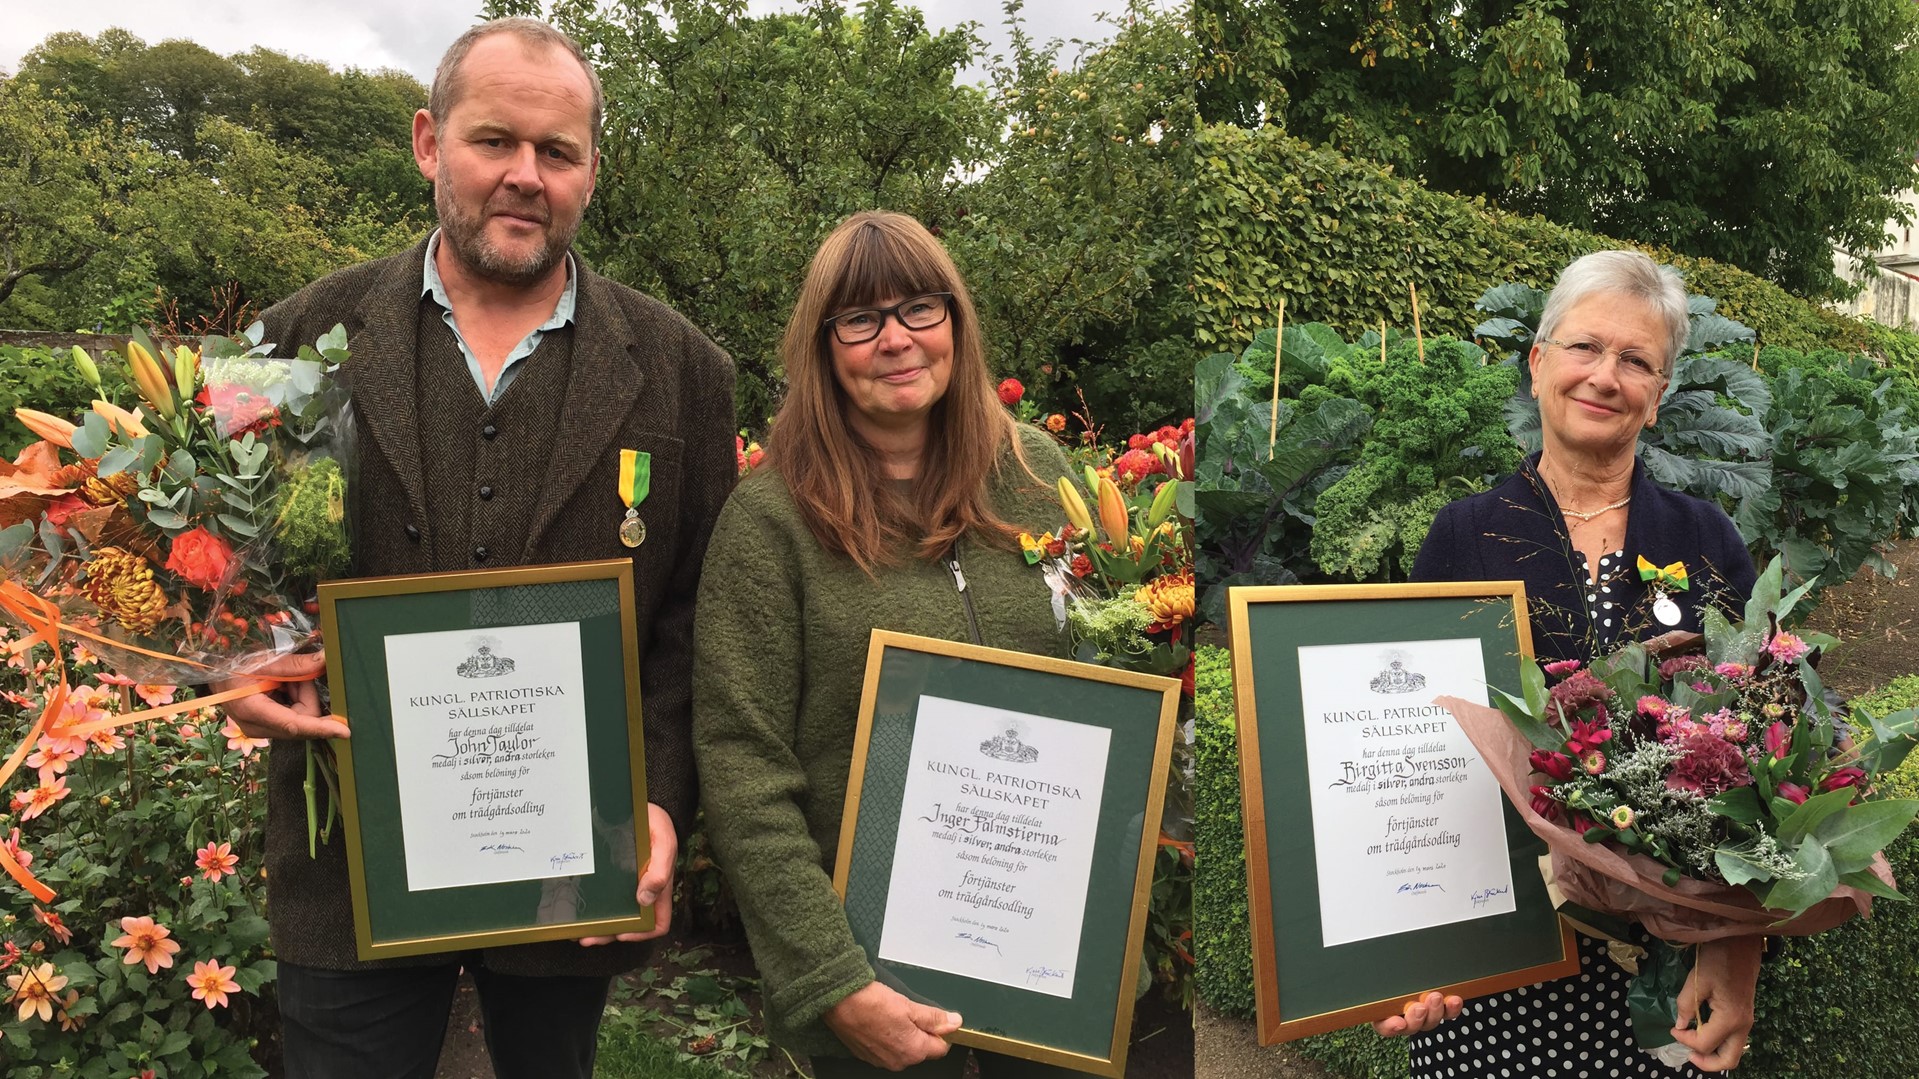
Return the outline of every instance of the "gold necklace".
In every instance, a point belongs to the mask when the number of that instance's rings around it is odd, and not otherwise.
[[[1588,522],[1600,515],[1625,506],[1631,501],[1631,496],[1622,499],[1591,511],[1585,512],[1562,507],[1562,514],[1577,518],[1583,522]]]

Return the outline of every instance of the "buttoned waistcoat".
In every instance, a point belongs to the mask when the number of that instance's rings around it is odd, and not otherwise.
[[[404,253],[345,269],[314,283],[264,313],[269,339],[286,355],[341,323],[347,332],[356,456],[347,498],[356,577],[631,557],[634,567],[648,797],[670,813],[682,837],[691,825],[696,787],[689,733],[692,616],[702,560],[714,522],[736,476],[731,360],[686,320],[658,302],[594,273],[581,262],[574,324],[548,333],[511,385],[490,405],[481,399],[450,330],[423,291],[424,242]],[[268,905],[275,952],[285,962],[331,969],[443,961],[433,955],[366,965],[356,959],[343,839],[339,834],[309,857],[302,786],[306,758],[299,742],[282,742],[269,749]],[[608,975],[644,961],[645,945],[582,946],[561,941],[486,950],[483,961],[491,970],[532,975]],[[616,488],[621,448],[651,454],[651,492],[639,508],[648,536],[637,550],[621,545],[616,530],[626,511]]]

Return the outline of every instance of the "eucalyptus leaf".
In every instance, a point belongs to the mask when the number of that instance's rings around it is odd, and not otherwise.
[[[1776,837],[1781,847],[1789,848],[1797,844],[1815,828],[1828,817],[1847,807],[1856,792],[1849,788],[1841,789],[1814,795],[1798,807],[1791,816],[1781,822]]]
[[[236,535],[246,539],[252,539],[258,536],[258,526],[231,514],[221,513],[216,515],[221,524]]]
[[[1714,814],[1747,824],[1757,823],[1765,813],[1755,791],[1750,786],[1731,788],[1707,800],[1707,809]]]
[[[83,415],[71,437],[70,444],[75,453],[85,458],[98,458],[106,452],[111,440],[111,430],[104,418],[90,411]]]
[[[1896,901],[1904,901],[1908,898],[1895,888],[1890,886],[1869,870],[1862,869],[1838,875],[1840,883],[1858,889],[1876,897]]]
[[[120,474],[137,462],[139,454],[132,446],[117,446],[101,456],[96,474],[102,478],[108,478]]]
[[[148,513],[148,519],[154,526],[168,532],[173,533],[186,530],[190,525],[189,519],[172,510],[156,506],[150,509]]]
[[[1919,799],[1889,799],[1862,803],[1849,807],[1824,819],[1811,831],[1811,839],[1826,846],[1835,870],[1842,874],[1866,868],[1871,864],[1873,856],[1901,834],[1919,811]]]
[[[1794,879],[1781,879],[1763,891],[1760,900],[1768,907],[1798,913],[1829,896],[1838,883],[1838,875],[1825,847],[1815,840],[1808,839],[1798,845],[1794,858],[1795,867],[1802,875]]]

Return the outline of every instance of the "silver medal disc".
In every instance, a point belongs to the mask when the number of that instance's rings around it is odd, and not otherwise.
[[[1658,596],[1653,605],[1653,613],[1656,620],[1661,624],[1668,627],[1678,626],[1682,619],[1682,613],[1677,604],[1668,596],[1662,592]]]
[[[647,533],[644,523],[638,516],[636,510],[629,510],[627,515],[620,524],[618,534],[621,543],[629,548],[637,548],[645,541]]]

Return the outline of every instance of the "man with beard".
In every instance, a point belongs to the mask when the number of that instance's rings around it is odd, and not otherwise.
[[[595,274],[569,251],[594,187],[603,101],[599,82],[576,42],[541,22],[513,17],[473,27],[447,51],[412,133],[418,166],[433,183],[440,228],[408,252],[331,274],[266,312],[267,338],[290,348],[344,323],[360,454],[349,490],[355,576],[420,573],[631,556],[635,567],[651,856],[639,876],[638,903],[656,908],[655,932],[364,962],[357,960],[343,841],[307,850],[303,739],[346,737],[310,680],[230,703],[227,710],[248,734],[277,740],[269,759],[268,883],[288,1076],[433,1076],[459,970],[470,970],[479,990],[488,1047],[498,1076],[589,1076],[610,976],[639,965],[669,920],[677,836],[690,826],[695,787],[688,735],[693,602],[706,541],[735,473],[732,363],[724,353],[664,305]],[[621,488],[621,450],[650,454],[651,483],[632,525]],[[287,658],[262,674],[298,680],[324,670],[322,656]]]

